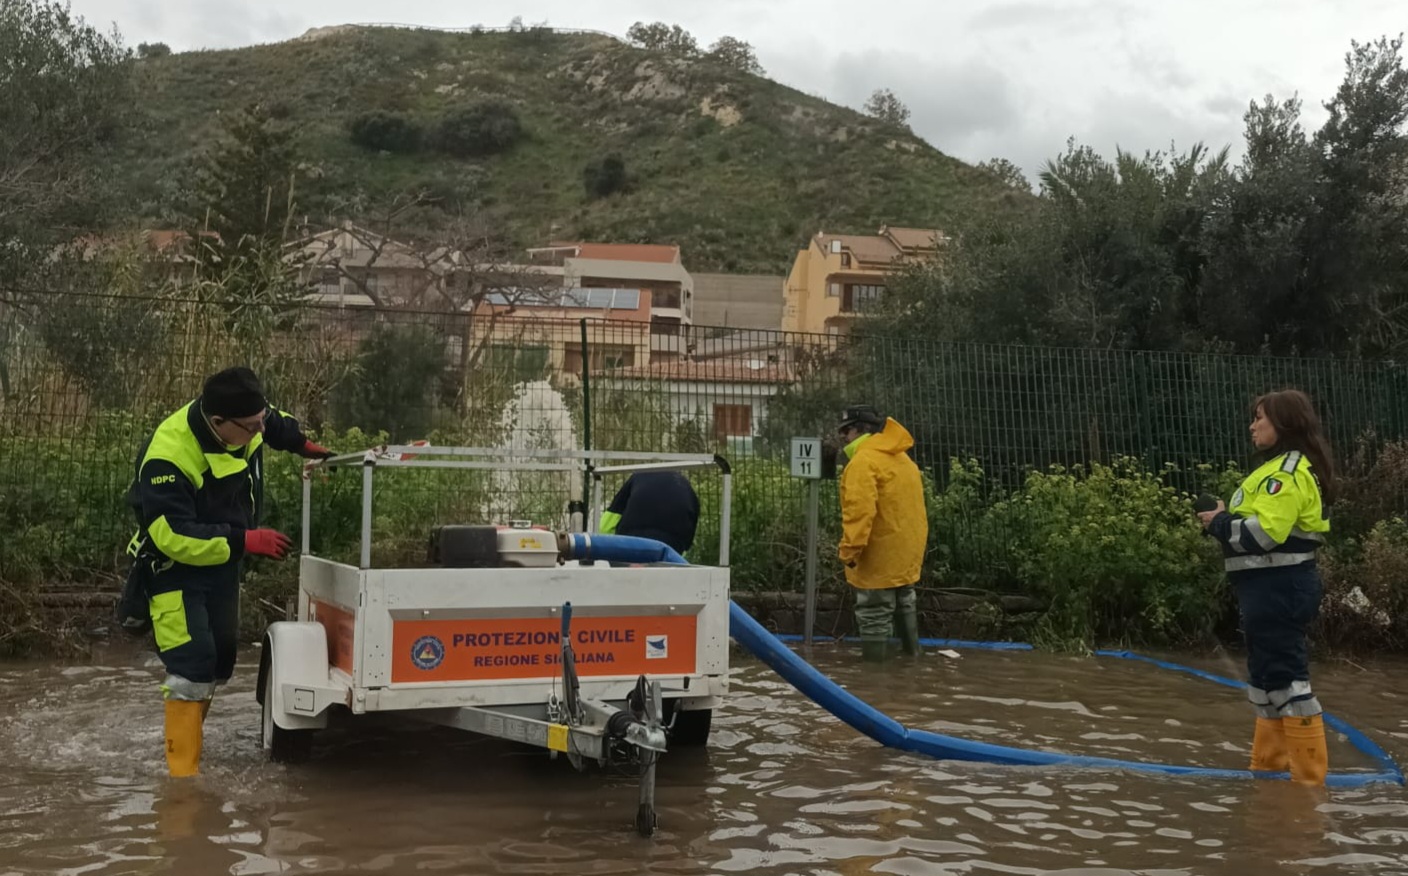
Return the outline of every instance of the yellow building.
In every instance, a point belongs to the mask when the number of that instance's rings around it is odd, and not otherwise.
[[[898,267],[906,263],[932,257],[947,238],[938,230],[882,226],[877,235],[848,235],[819,232],[811,239],[807,248],[799,251],[784,286],[783,330],[787,331],[834,334],[847,334],[854,320],[885,294],[887,277]]]

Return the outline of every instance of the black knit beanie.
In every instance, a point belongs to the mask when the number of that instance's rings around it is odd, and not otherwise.
[[[226,369],[209,377],[204,384],[201,400],[202,411],[208,416],[216,416],[236,419],[255,415],[266,409],[267,403],[259,380],[251,369],[241,366]]]

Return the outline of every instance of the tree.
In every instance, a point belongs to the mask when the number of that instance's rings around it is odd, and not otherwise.
[[[903,336],[969,341],[1109,348],[1177,349],[1199,323],[1195,299],[1205,260],[1199,233],[1226,183],[1226,152],[1212,153],[1198,145],[1184,154],[1150,153],[1141,157],[1120,151],[1113,162],[1074,142],[1041,173],[1041,197],[1033,209],[1013,218],[995,217],[968,230],[937,264],[914,267],[893,284],[882,326]]]
[[[378,323],[359,344],[354,373],[334,389],[333,413],[337,421],[345,427],[354,424],[370,432],[385,431],[393,442],[406,442],[427,437],[445,366],[442,340],[427,326]]]
[[[139,44],[137,48],[137,53],[138,57],[144,59],[170,56],[172,52],[171,48],[165,42],[144,43]]]
[[[909,109],[888,89],[877,89],[868,99],[864,107],[864,112],[884,124],[900,127],[906,126],[910,115]]]
[[[729,36],[723,36],[710,47],[706,57],[711,60],[741,72],[760,76],[764,74],[764,70],[757,58],[754,48],[748,42]]]
[[[1227,343],[1235,350],[1288,353],[1294,351],[1312,352],[1296,326],[1304,317],[1308,295],[1306,264],[1309,229],[1321,207],[1316,196],[1320,171],[1318,156],[1300,123],[1301,105],[1297,98],[1277,103],[1269,94],[1262,103],[1252,103],[1244,116],[1246,153],[1233,182],[1210,214],[1201,245],[1208,261],[1198,295],[1199,334]],[[1310,306],[1323,308],[1323,301]],[[1329,311],[1320,318],[1329,321]]]
[[[1008,159],[999,157],[986,161],[980,162],[977,167],[994,175],[998,180],[1007,185],[1027,192],[1031,192],[1031,185],[1020,168]]]
[[[1306,269],[1318,302],[1337,317],[1330,324],[1320,319],[1307,324],[1311,342],[1370,356],[1408,348],[1408,129],[1408,69],[1404,68],[1401,37],[1364,44],[1353,42],[1345,58],[1346,75],[1334,98],[1325,105],[1330,117],[1314,138],[1322,183],[1317,194],[1321,209],[1310,222],[1311,259]]]
[[[498,320],[513,316],[517,308],[550,303],[561,294],[561,279],[518,263],[513,245],[501,234],[501,224],[488,215],[458,213],[427,238],[412,239],[401,232],[414,222],[416,211],[430,206],[432,199],[422,190],[393,199],[363,226],[347,222],[334,233],[307,237],[300,247],[306,274],[331,277],[358,290],[380,311],[410,310],[450,315],[435,346],[443,363],[447,345],[457,350],[453,372],[458,378],[449,394],[462,414],[475,402],[464,393],[471,373],[479,367]],[[392,265],[398,278],[395,288],[383,288],[375,278]]]
[[[440,150],[457,157],[482,157],[505,152],[522,139],[523,128],[516,111],[511,104],[501,100],[487,100],[450,112],[441,120],[437,134],[437,145]]]
[[[54,267],[53,252],[87,230],[100,226],[112,201],[104,153],[116,143],[131,106],[130,57],[116,33],[107,37],[69,13],[67,6],[36,0],[0,0],[0,242],[0,296]]]
[[[185,214],[196,238],[211,232],[217,236],[222,251],[267,244],[280,245],[287,236],[295,210],[294,195],[296,156],[290,128],[274,120],[265,105],[254,104],[221,119],[221,133],[211,149],[196,159],[188,174]]]
[[[694,58],[700,54],[697,41],[691,34],[677,25],[668,25],[663,22],[646,23],[636,22],[627,31],[627,40],[632,44],[649,51],[655,51],[683,58]]]
[[[1351,44],[1344,81],[1326,107],[1330,117],[1319,131],[1308,137],[1301,125],[1299,99],[1277,102],[1269,96],[1246,113],[1246,157],[1237,171],[1237,180],[1207,226],[1204,245],[1209,259],[1202,299],[1207,318],[1205,330],[1242,350],[1291,355],[1349,354],[1359,356],[1401,355],[1408,347],[1408,183],[1408,72],[1403,65],[1401,40],[1382,39],[1368,45]]]
[[[1226,150],[1116,154],[1112,161],[1073,142],[1041,172],[1036,205],[1013,220],[983,222],[970,226],[938,263],[911,268],[889,284],[891,300],[878,328],[906,336],[971,341],[1161,350],[1229,351],[1290,356],[1403,357],[1408,351],[1408,84],[1401,39],[1353,45],[1345,60],[1345,73],[1320,131],[1306,133],[1298,99],[1252,103],[1244,117],[1246,150],[1240,165],[1229,167]]]
[[[185,219],[195,265],[194,293],[203,300],[219,302],[225,314],[225,329],[238,339],[255,359],[275,328],[288,328],[294,311],[303,304],[308,290],[297,259],[288,259],[283,246],[292,233],[296,211],[295,190],[297,159],[290,128],[274,120],[265,106],[256,103],[221,119],[221,134],[211,149],[196,158],[188,172]]]

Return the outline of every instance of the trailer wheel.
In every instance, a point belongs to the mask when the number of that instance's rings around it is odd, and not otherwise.
[[[702,747],[706,745],[710,734],[712,718],[712,709],[688,711],[677,711],[671,706],[673,721],[668,734],[668,740],[671,745],[682,747]]]
[[[278,727],[273,720],[274,684],[272,668],[266,666],[261,674],[264,680],[260,698],[261,706],[262,746],[269,754],[270,760],[277,763],[299,763],[307,761],[311,754],[313,730],[291,730]],[[265,651],[261,659],[269,661],[269,650],[267,641]]]

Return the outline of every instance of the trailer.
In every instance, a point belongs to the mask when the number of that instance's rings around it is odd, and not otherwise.
[[[257,686],[264,748],[274,761],[292,763],[308,758],[315,733],[327,726],[330,712],[388,712],[546,749],[581,770],[592,766],[634,769],[641,777],[635,826],[643,837],[654,833],[655,764],[668,748],[706,743],[713,711],[728,692],[730,469],[723,457],[700,454],[654,454],[390,445],[309,464],[304,470],[299,591],[290,619],[271,623],[263,638]],[[392,568],[373,564],[374,481],[383,470],[406,469],[561,472],[571,481],[568,523],[556,530],[521,521],[437,527],[423,566]],[[690,566],[663,545],[647,562],[618,562],[620,538],[593,533],[602,502],[602,477],[638,471],[712,469],[721,475],[719,566]],[[357,566],[312,554],[312,490],[318,469],[361,469],[361,539]]]

